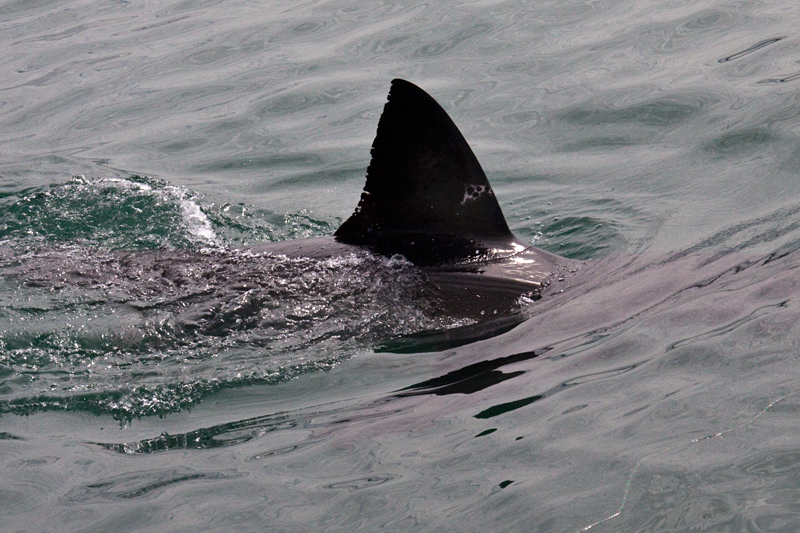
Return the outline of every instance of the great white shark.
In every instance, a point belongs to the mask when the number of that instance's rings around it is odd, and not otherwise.
[[[400,317],[411,308],[428,318],[468,319],[469,325],[414,333],[375,348],[395,351],[456,345],[492,336],[514,326],[524,319],[519,297],[540,298],[551,280],[573,266],[566,259],[527,244],[511,232],[487,177],[464,137],[442,107],[424,91],[408,81],[394,79],[372,145],[365,186],[354,212],[331,236],[260,244],[245,248],[126,250],[55,249],[31,252],[24,247],[19,255],[10,247],[0,246],[0,277],[17,277],[29,286],[54,289],[69,286],[110,292],[109,302],[126,303],[132,339],[150,327],[151,316],[161,316],[177,330],[220,336],[249,328],[271,330],[273,322],[298,332],[315,327],[313,322],[276,319],[283,309],[288,316],[304,305],[305,276],[320,280],[320,286],[311,289],[308,299],[334,310],[330,316],[348,312],[349,335],[365,334],[357,317],[360,302],[384,282],[395,285],[380,294],[382,309],[395,304]],[[361,294],[357,276],[369,277],[377,283]],[[373,256],[362,262],[336,260],[364,255],[366,249]],[[331,273],[324,269],[331,259],[333,265]],[[382,257],[406,259],[383,261]]]
[[[260,250],[292,257],[326,258],[364,248],[384,256],[403,256],[427,273],[447,311],[466,316],[506,313],[523,294],[538,299],[553,275],[567,264],[566,259],[525,243],[511,232],[485,173],[466,140],[443,108],[421,88],[403,79],[393,79],[374,140],[364,188],[355,211],[336,231],[333,236],[263,245]]]
[[[242,249],[224,246],[204,248],[110,249],[80,243],[42,248],[23,239],[8,246],[0,242],[0,280],[12,282],[6,322],[18,328],[0,339],[11,350],[34,351],[55,362],[47,372],[64,373],[61,361],[72,370],[63,390],[91,390],[52,398],[0,403],[0,412],[76,405],[101,401],[112,412],[124,403],[123,413],[155,412],[150,409],[174,409],[173,402],[194,402],[195,395],[222,385],[286,379],[330,361],[329,351],[348,354],[352,340],[369,342],[375,351],[408,352],[436,351],[488,338],[513,328],[527,317],[520,307],[520,297],[540,298],[552,278],[571,266],[568,260],[523,242],[511,232],[488,179],[464,137],[442,107],[426,92],[409,82],[395,78],[380,118],[361,196],[353,213],[331,236],[260,244]],[[498,367],[536,357],[538,350],[474,365],[397,392],[401,395],[476,391],[518,374],[499,372]],[[184,365],[191,358],[192,387],[184,388],[182,379],[152,367],[176,353],[169,365]],[[59,196],[41,192],[22,201],[18,212],[27,216],[27,204],[49,206],[60,225]],[[113,391],[141,378],[145,383],[121,401],[115,394],[104,400],[104,377]],[[98,194],[91,183],[61,190],[68,204],[85,193]],[[100,356],[110,361],[101,374],[85,371]],[[265,372],[264,352],[280,370]],[[110,195],[110,203],[126,198],[124,188]],[[66,212],[93,214],[89,207]]]

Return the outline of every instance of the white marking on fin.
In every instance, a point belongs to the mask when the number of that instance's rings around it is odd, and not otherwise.
[[[478,199],[482,195],[487,193],[492,194],[491,188],[487,185],[471,185],[467,185],[461,205],[466,205],[467,201],[473,201]]]

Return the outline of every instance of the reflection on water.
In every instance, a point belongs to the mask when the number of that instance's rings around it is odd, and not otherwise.
[[[7,530],[375,530],[507,530],[572,531],[798,530],[796,431],[800,218],[797,84],[799,8],[788,2],[498,1],[409,5],[388,1],[97,3],[8,1],[0,6],[3,78],[0,82],[0,396],[7,401],[0,416],[0,515]],[[576,278],[514,316],[475,325],[420,316],[406,298],[402,264],[376,266],[360,255],[345,265],[277,261],[270,266],[237,250],[256,243],[330,235],[356,204],[388,83],[394,76],[409,79],[432,93],[458,123],[485,168],[514,233],[551,251],[587,262]],[[341,281],[336,310],[308,295],[323,272]]]

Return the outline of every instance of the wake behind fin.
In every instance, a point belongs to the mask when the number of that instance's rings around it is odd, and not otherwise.
[[[465,139],[442,107],[426,92],[408,81],[395,79],[392,83],[372,148],[365,186],[355,213],[340,226],[334,236],[341,242],[370,247],[384,255],[403,254],[414,263],[433,263],[450,261],[480,253],[480,242],[514,239],[484,172]]]

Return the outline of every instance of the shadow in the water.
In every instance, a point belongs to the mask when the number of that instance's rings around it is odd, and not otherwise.
[[[545,348],[541,350],[523,352],[503,357],[472,364],[439,377],[428,380],[405,388],[398,391],[398,396],[408,396],[426,394],[444,395],[455,394],[471,394],[520,375],[526,372],[521,370],[508,373],[504,373],[496,369],[501,367],[535,358],[551,349]]]

